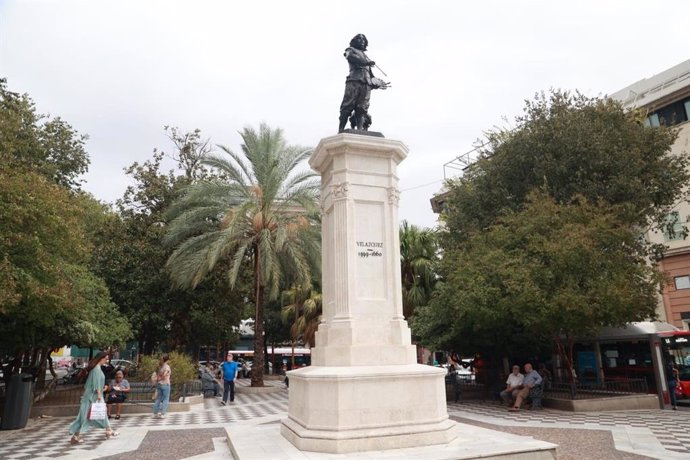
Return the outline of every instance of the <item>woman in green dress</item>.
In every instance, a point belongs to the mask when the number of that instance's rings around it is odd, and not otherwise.
[[[92,403],[99,401],[103,401],[103,391],[105,384],[105,375],[100,367],[106,363],[108,355],[104,352],[100,352],[88,363],[87,370],[89,373],[81,400],[79,413],[76,419],[69,427],[69,433],[73,436],[70,440],[71,444],[79,444],[84,442],[80,434],[86,431],[92,426],[105,428],[106,440],[119,434],[112,430],[107,417],[103,420],[89,420],[88,416]]]

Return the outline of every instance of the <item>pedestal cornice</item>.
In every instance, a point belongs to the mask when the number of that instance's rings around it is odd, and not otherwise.
[[[317,171],[321,171],[331,155],[342,153],[353,152],[359,153],[364,152],[371,155],[380,156],[391,156],[397,164],[405,159],[409,150],[407,146],[400,141],[383,138],[364,136],[345,133],[341,133],[321,140],[315,149],[313,154],[309,161],[309,165]]]

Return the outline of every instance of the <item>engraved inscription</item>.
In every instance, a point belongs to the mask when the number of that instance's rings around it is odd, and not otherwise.
[[[383,242],[361,241],[356,241],[358,252],[357,251],[358,256],[362,258],[375,257],[382,257],[383,255],[382,250],[383,246]]]

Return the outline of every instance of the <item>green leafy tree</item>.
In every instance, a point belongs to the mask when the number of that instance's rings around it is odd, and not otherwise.
[[[106,214],[106,210],[90,196],[79,191],[80,175],[87,170],[89,159],[84,147],[85,136],[81,135],[63,120],[36,113],[35,106],[27,94],[21,95],[8,90],[5,79],[0,82],[0,236],[0,349],[15,356],[7,376],[21,367],[34,369],[41,385],[45,367],[51,349],[73,343],[106,346],[125,340],[129,334],[129,326],[110,299],[108,291],[101,280],[89,270],[89,259],[92,248],[91,225]]]
[[[225,147],[221,147],[225,156],[206,156],[202,163],[214,169],[220,174],[220,178],[199,181],[192,184],[170,210],[169,215],[171,219],[166,238],[167,243],[175,248],[167,263],[175,286],[196,288],[219,262],[229,259],[228,281],[234,286],[243,267],[248,265],[252,268],[253,294],[255,313],[254,361],[251,386],[263,386],[264,350],[264,307],[267,299],[276,299],[280,291],[281,280],[289,274],[301,284],[309,285],[312,274],[312,268],[318,264],[320,236],[316,223],[318,183],[310,171],[301,172],[296,169],[308,156],[310,151],[301,147],[288,145],[280,129],[272,129],[263,123],[257,131],[248,127],[241,132],[243,142],[241,155]]]
[[[572,344],[575,337],[595,334],[603,326],[615,326],[653,316],[660,276],[647,261],[661,251],[639,236],[650,226],[662,225],[669,209],[681,198],[683,186],[688,182],[687,155],[672,155],[670,149],[677,135],[671,128],[646,128],[639,113],[625,111],[617,102],[555,91],[527,103],[524,115],[518,118],[516,129],[489,133],[481,158],[459,179],[449,182],[448,202],[442,218],[446,225],[440,238],[444,255],[440,272],[444,281],[431,305],[420,309],[413,326],[425,341],[447,349],[491,353],[495,357],[531,353],[554,341],[568,371],[572,361]]]
[[[79,176],[87,171],[89,162],[88,155],[83,147],[87,137],[78,133],[66,122],[59,117],[51,118],[49,116],[36,113],[35,104],[27,94],[19,94],[8,90],[6,79],[0,79],[0,168],[23,169],[41,174],[59,185],[72,189],[77,189],[80,183]]]
[[[524,211],[509,213],[483,233],[474,234],[460,251],[455,251],[445,257],[443,263],[449,275],[429,308],[434,314],[423,314],[415,328],[436,345],[444,348],[489,351],[516,355],[537,353],[554,342],[567,370],[573,367],[573,345],[576,338],[595,335],[602,326],[620,326],[627,322],[654,317],[661,274],[643,260],[637,231],[616,218],[616,212],[604,204],[594,205],[580,198],[567,205],[560,205],[544,193],[535,192],[530,195]]]
[[[663,127],[649,129],[643,125],[643,113],[624,111],[618,102],[608,99],[591,98],[559,91],[541,95],[526,103],[523,115],[517,118],[515,129],[489,132],[486,145],[480,149],[480,159],[470,166],[463,178],[448,182],[450,191],[446,211],[442,217],[448,230],[442,239],[449,244],[466,239],[471,233],[484,231],[506,210],[519,210],[525,205],[527,195],[536,188],[544,191],[558,203],[567,204],[578,194],[593,202],[601,201],[617,206],[615,210],[623,221],[644,229],[653,224],[663,225],[665,216],[680,197],[681,190],[689,180],[687,155],[671,155],[670,148],[678,135],[674,129]]]
[[[0,256],[4,262],[0,267],[0,279],[6,280],[3,301],[0,305],[0,347],[6,350],[12,350],[17,357],[28,354],[31,350],[42,350],[42,366],[50,349],[69,344],[108,346],[126,340],[130,334],[129,325],[112,302],[105,284],[88,269],[90,247],[85,228],[84,197],[78,197],[39,174],[23,171],[12,173],[0,170],[0,234],[4,235],[0,242]]]
[[[426,305],[431,297],[437,279],[436,268],[438,261],[438,246],[434,231],[427,229],[422,229],[414,225],[410,225],[407,221],[403,221],[400,226],[399,234],[400,246],[403,313],[406,319],[410,320],[414,314],[415,308],[421,306]]]

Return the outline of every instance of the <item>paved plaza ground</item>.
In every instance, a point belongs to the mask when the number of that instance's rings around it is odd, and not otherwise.
[[[111,423],[121,434],[118,438],[105,441],[102,430],[91,430],[84,435],[85,443],[79,446],[70,446],[67,430],[72,418],[50,417],[32,420],[24,430],[0,431],[0,459],[141,459],[232,459],[227,441],[226,427],[246,427],[277,422],[286,416],[288,389],[281,388],[279,392],[259,394],[238,393],[234,404],[222,407],[217,399],[207,399],[189,412],[169,414],[166,419],[155,419],[149,415],[127,415]],[[462,401],[448,405],[450,417],[460,422],[514,434],[532,437],[559,445],[558,459],[640,459],[644,458],[675,459],[690,458],[690,411],[685,409],[677,411],[645,410],[596,413],[574,413],[552,410],[509,412],[497,403],[480,401]],[[332,458],[347,458],[340,454]],[[247,386],[248,380],[240,382]]]

